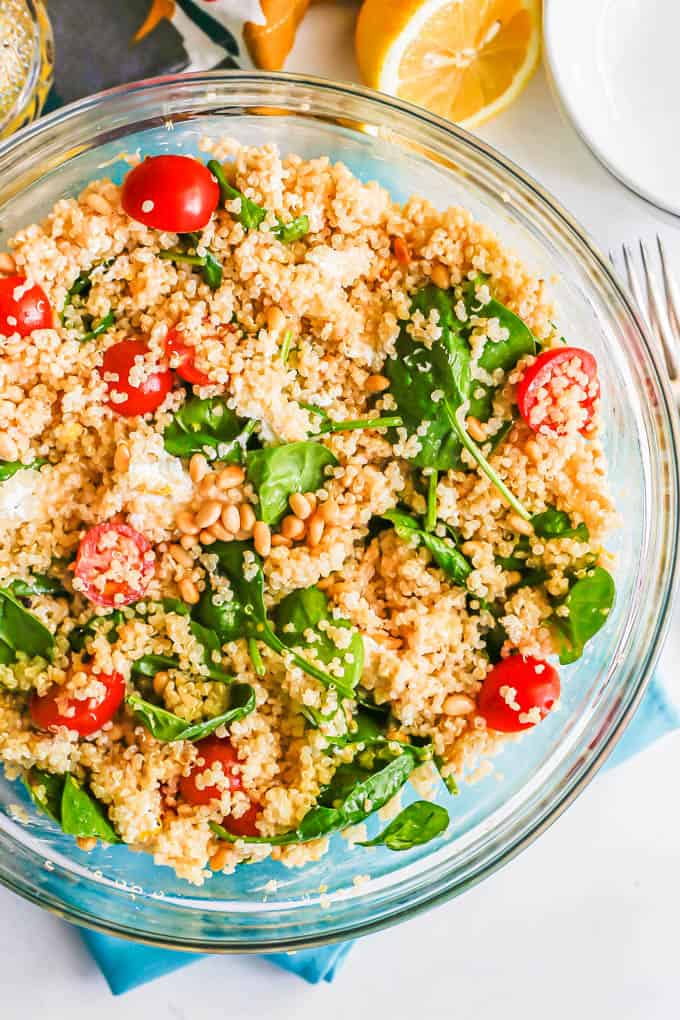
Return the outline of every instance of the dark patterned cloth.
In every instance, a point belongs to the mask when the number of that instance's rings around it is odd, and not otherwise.
[[[151,6],[151,0],[49,0],[49,14],[54,33],[56,58],[55,83],[47,105],[48,110],[95,92],[142,78],[185,70],[192,60],[186,42],[174,22],[164,19],[138,44],[133,41]],[[212,60],[211,66],[237,67],[238,45],[232,33],[209,14],[209,4],[197,0],[176,0],[177,10],[194,24],[197,38],[205,37],[213,53],[215,44],[223,53],[222,59]]]

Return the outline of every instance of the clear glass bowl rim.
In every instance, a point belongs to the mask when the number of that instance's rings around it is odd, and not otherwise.
[[[292,101],[312,91],[334,102],[337,121],[345,124],[349,116],[355,129],[362,129],[356,119],[356,107],[364,102],[367,111],[381,109],[386,116],[393,112],[399,123],[426,126],[441,145],[451,144],[450,162],[455,164],[454,145],[462,146],[500,180],[510,180],[538,210],[534,218],[553,217],[566,236],[600,272],[615,295],[648,359],[648,367],[660,395],[658,432],[668,441],[669,489],[658,494],[668,500],[668,526],[664,529],[672,544],[663,564],[661,603],[656,625],[648,640],[634,688],[604,742],[589,761],[541,815],[517,839],[463,881],[447,883],[444,876],[426,893],[382,916],[321,934],[227,944],[214,940],[182,939],[105,922],[73,905],[46,899],[25,883],[19,884],[6,875],[0,859],[0,881],[23,897],[72,922],[100,932],[176,950],[230,953],[292,951],[365,935],[398,922],[461,893],[510,861],[554,822],[588,784],[612,752],[638,706],[649,681],[669,625],[671,600],[678,568],[678,442],[680,431],[669,383],[657,369],[654,349],[640,315],[607,261],[587,233],[560,204],[524,171],[484,142],[455,125],[419,107],[363,87],[307,75],[235,71],[216,71],[164,76],[138,81],[84,98],[26,126],[0,146],[0,206],[39,175],[28,169],[48,150],[41,170],[50,170],[54,146],[69,151],[69,127],[95,113],[97,120],[90,122],[91,134],[105,138],[124,133],[126,112],[134,116],[136,97],[158,93],[160,106],[163,90],[206,89],[201,98],[242,107],[238,89],[245,89],[250,97],[244,108],[257,106],[252,96],[260,93],[260,106],[278,106],[290,112],[308,113],[305,104]],[[208,111],[201,106],[189,107],[189,115]],[[342,105],[343,98],[354,105],[350,115]],[[0,830],[0,851],[7,842]],[[320,116],[329,117],[327,104]]]

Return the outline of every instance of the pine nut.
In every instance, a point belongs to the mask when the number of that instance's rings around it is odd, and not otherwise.
[[[470,415],[466,420],[466,430],[475,442],[482,443],[486,441],[487,436],[486,429],[482,423],[476,418]]]
[[[340,513],[338,505],[334,500],[330,499],[321,504],[317,512],[325,524],[332,525],[337,524],[340,519]]]
[[[308,523],[307,538],[307,544],[312,548],[316,547],[321,540],[325,527],[325,523],[324,519],[319,512],[312,515]]]
[[[244,499],[244,495],[242,489],[236,487],[226,491],[226,492],[222,494],[222,498],[228,503],[235,504],[241,504]]]
[[[274,534],[271,539],[272,547],[282,547],[291,548],[293,544],[292,540],[288,539],[284,535],[280,534]]]
[[[432,282],[438,287],[442,289],[448,289],[450,282],[449,273],[441,263],[436,263],[432,268],[430,274]]]
[[[179,531],[186,535],[197,535],[201,529],[197,525],[192,514],[187,511],[180,511],[176,517],[176,524]]]
[[[178,588],[183,601],[191,605],[195,605],[199,602],[200,596],[197,588],[194,582],[188,578],[183,578],[179,583]]]
[[[197,491],[199,496],[204,499],[212,499],[216,498],[218,491],[216,485],[216,477],[211,471],[197,484]]]
[[[221,516],[221,523],[228,532],[235,534],[240,528],[240,515],[238,506],[231,504],[222,507]]]
[[[77,837],[76,842],[79,849],[85,852],[91,852],[97,845],[97,839],[94,837]]]
[[[534,534],[532,524],[516,513],[511,513],[506,519],[506,523],[510,529],[522,535],[530,536]]]
[[[201,545],[207,546],[212,545],[216,541],[216,537],[212,533],[212,531],[204,530],[200,532],[199,538]]]
[[[294,515],[302,520],[306,520],[312,514],[312,509],[308,500],[302,493],[293,493],[289,498],[289,505]]]
[[[314,492],[309,492],[304,494],[305,498],[309,504],[312,514],[317,508],[317,503],[318,503],[316,495]]]
[[[171,544],[168,549],[168,552],[177,563],[188,568],[193,566],[193,558],[180,544]]]
[[[483,552],[484,547],[482,542],[474,540],[468,540],[461,545],[461,550],[467,557],[473,558],[474,556]]]
[[[253,538],[255,550],[260,556],[265,557],[269,555],[271,548],[271,534],[269,526],[262,521],[256,521],[253,530]]]
[[[287,538],[294,540],[302,538],[305,532],[305,522],[298,517],[291,515],[284,517],[281,523],[281,533]]]
[[[93,210],[93,211],[102,215],[110,215],[111,211],[111,206],[105,197],[97,193],[93,192],[87,195],[84,200],[88,207]]]
[[[373,394],[384,391],[390,387],[390,380],[385,376],[378,374],[373,374],[368,377],[365,384],[365,389],[369,394]]]
[[[521,573],[517,570],[511,570],[506,572],[506,583],[507,587],[513,587],[521,582],[522,578]]]
[[[226,845],[220,845],[210,857],[209,861],[209,865],[212,871],[221,871],[226,866],[229,853],[229,847]]]
[[[274,337],[278,337],[286,327],[287,323],[286,317],[279,307],[273,306],[267,309],[265,315],[268,332]]]
[[[241,529],[239,529],[234,536],[237,541],[245,541],[252,538],[252,532],[247,532]]]
[[[243,484],[245,477],[245,472],[239,465],[229,465],[220,471],[217,477],[216,481],[218,489],[224,491]]]
[[[196,524],[202,529],[208,528],[218,520],[219,520],[222,509],[221,504],[215,500],[209,500],[201,504],[195,516]]]
[[[117,472],[124,473],[128,470],[130,464],[131,456],[129,448],[126,443],[121,443],[115,449],[113,462],[114,468]]]
[[[524,449],[525,453],[528,457],[531,460],[535,463],[539,463],[543,456],[541,448],[538,442],[534,439],[529,439],[526,443]]]
[[[152,686],[155,693],[159,696],[163,694],[169,682],[169,674],[165,671],[159,671],[153,676]]]
[[[197,484],[203,480],[210,470],[206,457],[202,454],[196,453],[192,455],[189,464],[189,473],[192,481]]]
[[[0,273],[11,275],[16,273],[16,264],[14,258],[8,253],[0,253]]]
[[[191,549],[196,547],[198,543],[196,537],[193,535],[185,534],[180,537],[180,545],[185,549]]]
[[[252,506],[246,503],[242,503],[239,508],[240,530],[247,532],[251,532],[255,523],[256,518]]]
[[[231,532],[224,528],[224,527],[219,520],[210,526],[209,530],[214,535],[217,541],[229,542],[233,540],[234,536]]]
[[[475,704],[471,698],[465,695],[459,694],[452,694],[447,697],[442,705],[444,714],[451,716],[458,716],[468,714],[474,710]]]

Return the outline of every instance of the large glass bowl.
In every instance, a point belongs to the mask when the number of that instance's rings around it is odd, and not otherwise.
[[[283,151],[344,161],[363,180],[378,179],[400,201],[417,191],[441,207],[461,203],[519,252],[529,266],[549,280],[563,335],[597,354],[603,384],[605,433],[611,480],[622,523],[611,542],[619,554],[616,607],[584,659],[563,671],[562,708],[497,758],[497,774],[462,789],[455,801],[442,789],[437,799],[449,804],[453,822],[445,839],[406,853],[349,848],[341,836],[334,837],[330,853],[317,863],[291,871],[276,863],[241,866],[233,876],[214,876],[199,889],[176,879],[170,868],[153,866],[148,856],[115,846],[84,855],[45,818],[16,812],[25,799],[18,783],[0,782],[0,881],[31,900],[84,925],[168,947],[227,952],[290,950],[367,933],[458,893],[499,867],[546,828],[592,777],[611,750],[639,702],[658,653],[667,621],[677,547],[678,483],[673,410],[637,317],[602,256],[568,215],[531,180],[487,146],[447,122],[407,104],[351,86],[293,76],[221,72],[159,79],[126,87],[81,101],[26,129],[0,149],[0,251],[14,230],[43,216],[59,198],[76,194],[88,180],[107,174],[119,181],[128,167],[118,159],[122,151],[197,153],[200,136],[232,135],[250,143],[276,142]]]

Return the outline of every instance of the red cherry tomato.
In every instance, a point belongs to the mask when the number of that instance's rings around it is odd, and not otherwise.
[[[149,349],[143,341],[128,339],[109,347],[104,354],[102,367],[100,371],[107,384],[109,395],[108,405],[117,413],[129,417],[153,412],[159,407],[172,387],[172,373],[167,367],[155,368],[150,373],[144,359]]]
[[[27,279],[19,274],[7,277],[0,278],[0,334],[7,336],[18,333],[22,337],[28,336],[33,330],[51,328],[53,324],[52,312],[46,295],[40,286],[34,285],[15,298],[15,291],[24,287]]]
[[[220,196],[219,186],[206,166],[198,160],[182,155],[149,156],[126,175],[122,188],[122,204],[125,211],[130,217],[151,228],[179,233],[196,231],[204,227],[217,207]]]
[[[220,799],[223,790],[216,784],[198,787],[196,781],[198,776],[218,763],[222,765],[222,770],[227,778],[229,790],[242,790],[240,772],[235,769],[239,761],[237,753],[227,738],[221,738],[211,735],[198,742],[196,746],[203,763],[194,765],[189,775],[180,779],[180,791],[184,799],[194,805],[206,805],[215,799]]]
[[[75,565],[75,577],[79,583],[77,587],[92,602],[101,606],[123,606],[136,601],[144,595],[153,571],[153,557],[150,544],[145,537],[128,525],[116,523],[104,523],[90,528],[80,542]]]
[[[256,803],[252,803],[245,813],[241,815],[237,818],[231,815],[225,817],[222,821],[222,826],[229,832],[237,836],[260,836],[256,823],[260,813],[260,805]]]
[[[123,676],[117,672],[112,674],[92,673],[91,668],[85,665],[79,668],[84,672],[90,673],[106,688],[102,696],[83,699],[72,697],[66,698],[64,690],[55,684],[44,696],[33,695],[30,704],[30,714],[35,725],[42,729],[52,731],[61,725],[83,736],[88,736],[101,729],[103,725],[113,718],[124,698],[126,686]]]
[[[485,678],[478,699],[477,712],[484,718],[491,729],[503,732],[515,732],[529,728],[544,718],[553,708],[560,696],[560,682],[558,673],[548,662],[532,657],[517,654],[500,661]]]
[[[194,385],[203,386],[209,385],[211,381],[207,375],[195,367],[194,360],[195,353],[194,348],[183,341],[182,332],[176,329],[171,329],[167,335],[165,343],[165,351],[175,372],[184,380]]]
[[[600,392],[596,360],[588,351],[574,347],[561,347],[542,352],[525,372],[518,385],[517,397],[520,414],[533,431],[544,434],[565,434],[568,427],[568,418],[573,413],[574,403],[580,408],[579,432],[586,433],[591,428],[595,402],[599,398]],[[569,391],[578,388],[578,394],[575,401]]]

